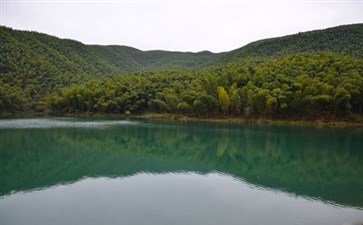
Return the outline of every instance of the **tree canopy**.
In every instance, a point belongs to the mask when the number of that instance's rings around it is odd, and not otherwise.
[[[347,115],[351,113],[357,113],[362,114],[363,104],[363,60],[333,53],[302,53],[269,60],[234,63],[194,70],[166,71],[136,73],[117,76],[110,79],[91,80],[85,83],[72,85],[61,89],[46,97],[47,106],[53,111],[58,113],[73,112],[87,112],[120,113],[127,111],[134,113],[153,112],[164,112],[200,116],[209,116],[222,115],[276,117],[287,116],[310,116],[323,114],[336,115]]]

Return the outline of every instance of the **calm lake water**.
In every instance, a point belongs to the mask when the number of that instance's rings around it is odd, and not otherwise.
[[[363,130],[359,128],[330,128],[296,127],[246,124],[240,125],[170,122],[134,120],[55,118],[0,119],[0,225],[81,225],[85,224],[130,225],[264,225],[344,225],[361,225],[363,221]]]

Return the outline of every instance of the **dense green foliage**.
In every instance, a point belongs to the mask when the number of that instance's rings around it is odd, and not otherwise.
[[[1,49],[2,57],[2,72],[17,72],[20,66],[24,66],[35,67],[33,66],[47,67],[52,66],[52,68],[37,68],[52,72],[68,73],[72,74],[81,73],[94,77],[107,77],[124,72],[165,69],[166,68],[192,68],[199,67],[203,65],[209,65],[209,61],[213,60],[217,54],[206,51],[196,53],[186,52],[174,52],[157,50],[151,51],[143,51],[127,46],[114,46],[86,45],[74,40],[62,39],[41,33],[15,30],[6,27],[0,26],[0,36],[2,45]]]
[[[118,76],[111,79],[91,80],[85,83],[64,88],[49,96],[47,101],[52,111],[59,113],[72,112],[87,112],[120,113],[127,111],[134,113],[142,113],[146,111],[159,112],[180,113],[188,115],[201,116],[232,115],[275,117],[287,116],[332,115],[346,115],[350,113],[362,113],[363,105],[363,60],[332,53],[303,53],[269,60],[257,61],[248,61],[203,69],[188,71],[171,71],[140,73]]]
[[[320,52],[331,51],[339,53],[346,54],[356,57],[363,58],[363,24],[354,24],[350,25],[340,26],[326,29],[307,32],[275,38],[266,39],[257,41],[230,52],[220,58],[223,60],[232,60],[237,58],[254,57],[271,57],[304,52]]]
[[[33,111],[50,111],[56,113],[82,113],[86,112],[121,113],[165,112],[197,116],[237,116],[280,117],[324,115],[346,115],[352,113],[362,114],[363,100],[362,72],[363,32],[363,24],[356,24],[255,42],[231,52],[215,54],[209,52],[189,53],[158,51],[142,51],[124,46],[105,46],[85,45],[76,41],[61,39],[51,36],[34,32],[17,31],[4,27],[0,27],[0,113],[13,113]],[[307,51],[311,53],[298,53]]]
[[[17,111],[21,109],[25,110],[41,108],[42,103],[41,98],[55,90],[68,85],[82,82],[90,78],[106,78],[115,76],[123,72],[160,69],[164,68],[192,68],[210,64],[216,55],[210,52],[190,53],[159,51],[142,51],[130,47],[122,46],[107,46],[85,45],[77,41],[62,39],[47,35],[35,32],[19,31],[0,26],[0,85],[2,88],[0,91],[0,111],[6,111],[10,112]],[[12,90],[6,87],[7,86],[12,87]]]

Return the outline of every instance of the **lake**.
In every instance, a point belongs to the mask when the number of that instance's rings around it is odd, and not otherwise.
[[[203,225],[296,225],[363,225],[363,128],[326,128],[244,124],[219,124],[196,122],[174,122],[141,120],[54,118],[31,118],[27,119],[0,119],[0,225],[65,225],[98,224],[117,225],[186,225],[190,224]]]

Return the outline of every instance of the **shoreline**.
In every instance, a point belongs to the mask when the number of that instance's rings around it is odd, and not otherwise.
[[[91,118],[122,118],[137,119],[173,121],[192,122],[202,122],[219,123],[242,124],[250,123],[255,124],[278,125],[303,126],[326,127],[363,127],[363,117],[358,117],[356,121],[350,120],[334,120],[327,118],[318,118],[314,119],[300,118],[288,118],[284,119],[278,118],[273,119],[269,118],[254,118],[232,117],[234,116],[226,117],[198,117],[188,116],[180,114],[160,113],[148,113],[131,115],[127,115],[119,113],[115,114],[99,113],[72,113],[58,114],[36,113],[20,113],[22,114],[8,115],[1,115],[0,119],[25,118],[34,117],[68,117]]]
[[[143,115],[135,116],[131,116],[130,118],[150,119],[163,120],[168,120],[189,122],[204,122],[219,123],[242,124],[250,123],[255,124],[278,125],[303,126],[326,127],[363,127],[363,122],[352,121],[336,120],[337,121],[331,120],[326,120],[318,119],[314,120],[302,119],[280,119],[258,118],[253,118],[231,117],[209,117],[203,118],[184,116],[186,115],[168,114],[148,113]]]

